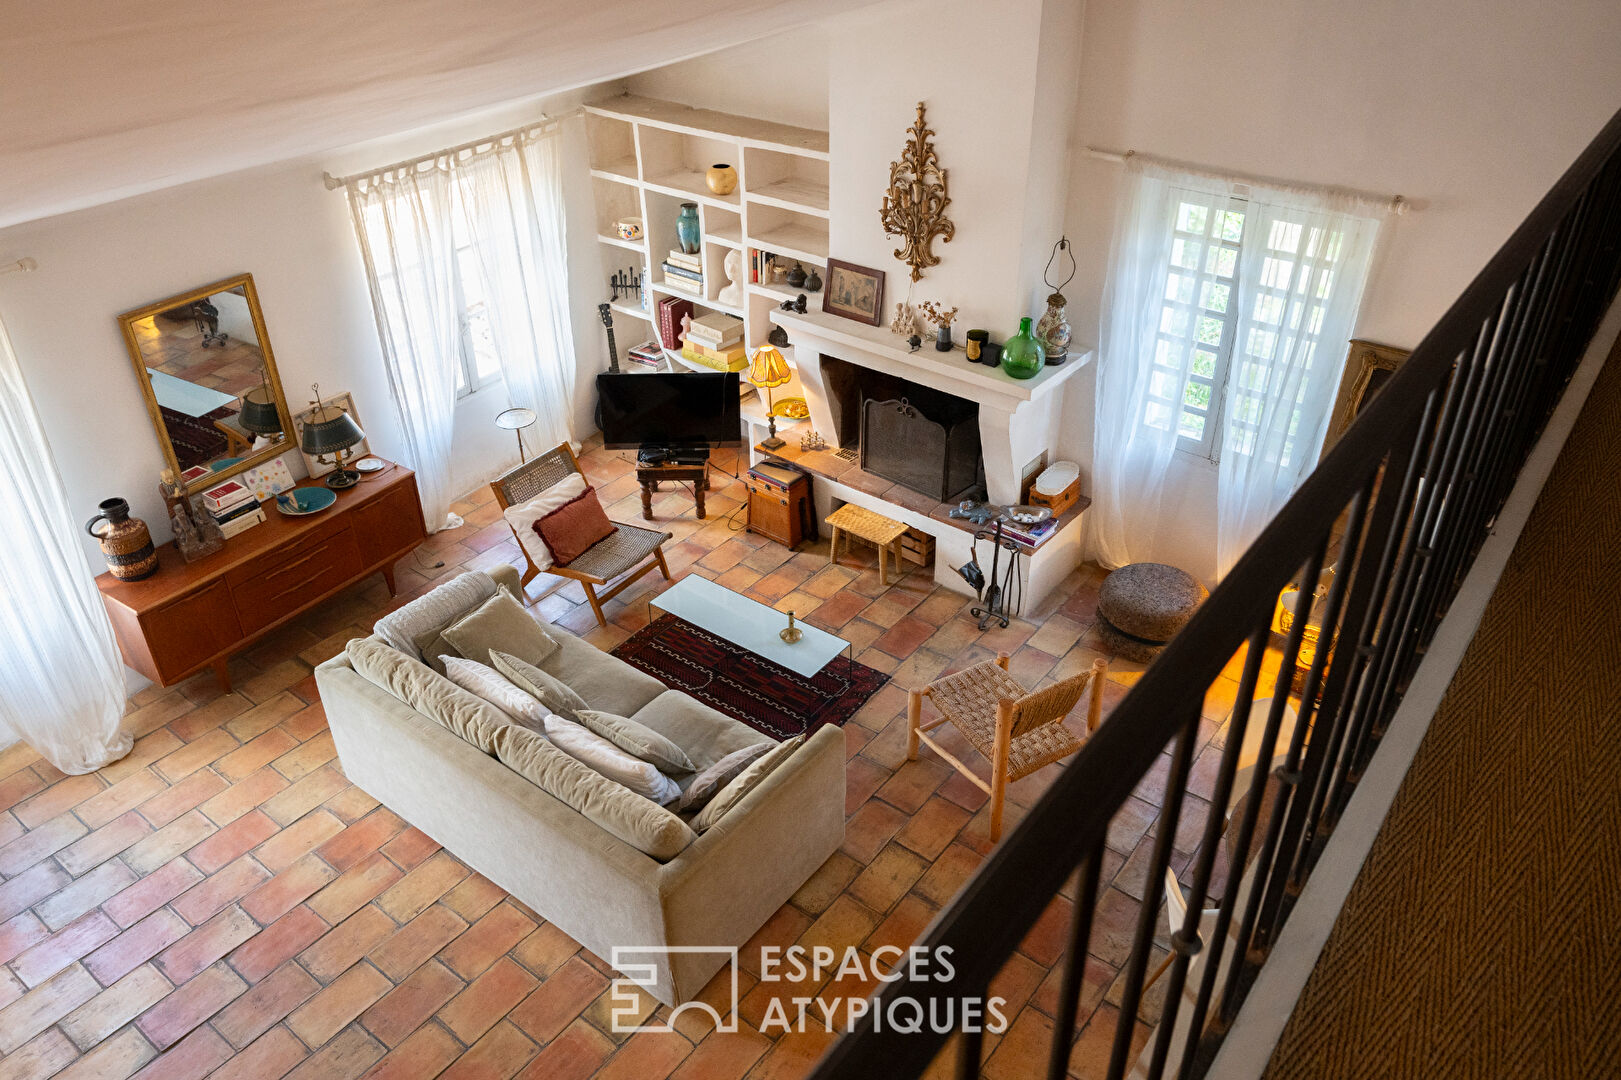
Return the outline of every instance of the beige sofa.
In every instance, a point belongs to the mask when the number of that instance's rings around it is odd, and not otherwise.
[[[727,950],[742,945],[842,843],[844,832],[844,739],[832,725],[817,732],[726,815],[665,863],[608,832],[521,775],[364,677],[342,653],[316,669],[316,679],[343,769],[352,781],[603,959],[612,961],[614,947],[655,950],[623,960],[652,966],[651,995],[669,1005],[691,1000],[727,959]],[[678,743],[701,769],[731,750],[770,738],[674,690],[552,624],[545,626],[562,648],[543,666],[575,689],[592,708],[632,717]]]

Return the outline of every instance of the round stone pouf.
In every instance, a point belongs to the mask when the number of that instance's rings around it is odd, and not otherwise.
[[[1185,625],[1209,593],[1194,577],[1182,570],[1165,564],[1137,563],[1113,571],[1101,585],[1097,607],[1099,634],[1118,657],[1143,663],[1151,662],[1162,650],[1165,644]]]

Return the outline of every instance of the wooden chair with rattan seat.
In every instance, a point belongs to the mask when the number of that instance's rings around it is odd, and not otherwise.
[[[554,565],[542,571],[530,557],[522,537],[517,537],[527,565],[520,582],[524,585],[543,572],[580,582],[592,610],[600,626],[607,626],[602,605],[656,567],[668,581],[671,577],[661,546],[672,538],[671,533],[615,522],[616,530],[564,566]],[[567,442],[518,466],[490,484],[501,509],[524,504],[574,473],[583,473],[572,449]],[[612,587],[598,594],[597,589],[611,583]]]
[[[1091,693],[1087,715],[1087,732],[1095,731],[1101,720],[1101,694],[1108,661],[1095,658],[1091,669],[1034,692],[1027,691],[1007,672],[1008,654],[1000,653],[995,661],[986,660],[908,693],[908,760],[917,760],[921,741],[991,797],[990,840],[1000,839],[1006,785],[1079,750],[1083,741],[1062,722],[1090,687]],[[991,777],[988,783],[926,733],[946,722],[952,723],[975,749],[991,762]],[[926,696],[941,715],[926,724],[922,722],[922,703]]]

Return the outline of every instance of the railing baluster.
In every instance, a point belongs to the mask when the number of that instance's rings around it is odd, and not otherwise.
[[[1199,702],[1190,703],[1175,742],[1163,806],[1157,821],[1157,831],[1150,861],[1148,883],[1140,910],[1132,949],[1126,961],[1126,979],[1119,1008],[1120,1021],[1114,1037],[1107,1077],[1111,1080],[1120,1080],[1127,1068],[1147,962],[1152,951],[1164,882],[1199,727],[1201,697]]]
[[[1052,1037],[1048,1074],[1049,1080],[1063,1080],[1067,1072],[1078,1007],[1080,988],[1083,981],[1092,923],[1095,911],[1105,847],[1101,839],[1084,859],[1077,875],[1077,888],[1060,986],[1055,1025]]]

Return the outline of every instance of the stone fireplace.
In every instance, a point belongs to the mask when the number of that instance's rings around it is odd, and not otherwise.
[[[1006,505],[1019,502],[1024,477],[1055,455],[1063,385],[1091,359],[1090,350],[1074,350],[1067,364],[1046,368],[1030,380],[1015,380],[998,369],[969,363],[962,351],[938,352],[928,345],[914,353],[891,332],[812,310],[802,314],[780,309],[771,312],[772,321],[786,329],[813,427],[829,443],[829,452],[790,455],[818,476],[813,488],[819,517],[829,513],[835,501],[857,503],[936,538],[935,582],[962,592],[967,589],[954,570],[972,554],[973,528],[948,515],[965,488],[982,485],[990,502]],[[1078,513],[1070,512],[1056,533],[1024,559],[1026,607],[1034,606],[1078,564],[1080,544]],[[882,424],[882,440],[863,433],[863,421]],[[970,461],[976,484],[965,483],[962,460]]]

